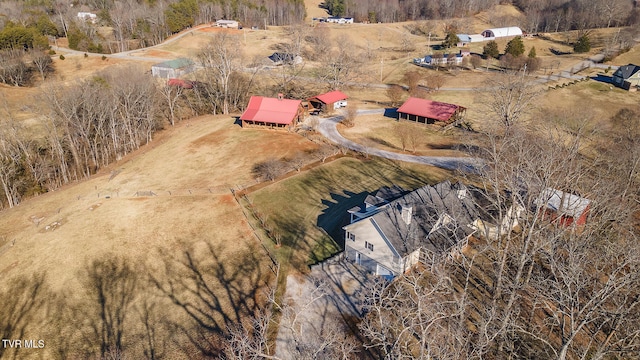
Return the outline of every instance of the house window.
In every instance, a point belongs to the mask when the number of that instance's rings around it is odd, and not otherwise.
[[[374,248],[373,244],[369,243],[370,242],[365,241],[365,247],[371,251],[375,250],[374,249]]]
[[[355,234],[351,233],[348,233],[347,235],[349,240],[354,241],[355,241]]]

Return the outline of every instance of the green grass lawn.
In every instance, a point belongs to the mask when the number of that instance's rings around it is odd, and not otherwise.
[[[276,254],[280,261],[292,266],[300,271],[304,271],[308,265],[319,262],[341,251],[343,246],[342,228],[348,220],[347,210],[362,203],[367,194],[376,190],[383,186],[398,185],[408,190],[412,190],[428,183],[431,184],[453,175],[447,171],[433,167],[395,162],[383,159],[358,159],[350,157],[345,157],[267,186],[248,195],[256,210],[268,219],[264,221],[281,235],[281,246],[276,247],[273,243],[265,244]]]

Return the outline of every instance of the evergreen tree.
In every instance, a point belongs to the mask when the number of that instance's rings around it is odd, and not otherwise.
[[[591,48],[590,40],[587,34],[583,34],[583,35],[579,37],[577,41],[574,45],[574,51],[577,53],[583,53],[588,52],[592,49]]]
[[[516,36],[516,37],[509,41],[506,46],[505,51],[506,54],[510,54],[515,57],[518,57],[524,54],[525,50],[525,47],[521,37],[520,36]]]
[[[483,51],[483,55],[487,57],[488,58],[498,58],[499,54],[500,54],[499,51],[497,42],[493,41],[490,41],[484,46]]]
[[[529,52],[528,54],[528,58],[532,59],[537,57],[536,51],[535,47],[532,47]]]
[[[196,16],[197,16],[199,10],[197,0],[181,0],[178,2],[170,4],[168,9],[165,12],[166,23],[172,33],[176,33],[186,28],[194,25]]]
[[[460,41],[459,37],[457,35],[454,31],[449,31],[446,36],[442,44],[442,46],[446,48],[450,48],[456,46]]]

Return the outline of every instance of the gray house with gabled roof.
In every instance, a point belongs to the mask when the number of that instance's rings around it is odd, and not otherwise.
[[[613,83],[618,87],[628,90],[635,90],[640,84],[640,66],[632,64],[621,66],[614,72],[613,77]]]
[[[468,239],[476,230],[474,224],[479,217],[480,212],[472,191],[463,184],[446,181],[432,186],[425,186],[409,193],[405,193],[394,199],[386,199],[378,193],[367,198],[363,206],[350,209],[351,223],[345,226],[345,253],[347,258],[374,273],[388,278],[392,278],[403,273],[419,262],[427,266],[432,265],[439,258],[450,255],[466,244]],[[400,195],[400,191],[396,190],[390,194]]]

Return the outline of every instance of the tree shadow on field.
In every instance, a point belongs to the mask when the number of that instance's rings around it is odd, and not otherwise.
[[[161,309],[159,299],[152,295],[142,266],[137,266],[129,259],[111,254],[107,254],[87,263],[78,275],[82,291],[63,293],[57,302],[57,308],[51,319],[52,324],[57,322],[55,351],[58,358],[121,358],[126,357],[155,359],[163,356],[165,352],[165,344],[172,336],[161,315],[165,309]]]
[[[52,294],[47,285],[44,274],[37,274],[30,277],[25,276],[21,276],[11,280],[6,284],[4,291],[0,292],[0,339],[25,341],[27,331],[44,324],[46,309],[48,302],[51,298]],[[0,358],[5,359],[17,359],[21,349],[25,344],[20,347],[15,347],[8,344],[3,344],[0,347]],[[33,351],[34,349],[23,350],[21,352]]]
[[[393,144],[392,144],[385,140],[377,137],[367,137],[369,140],[380,145],[382,145],[392,149],[399,150],[400,148]]]
[[[193,348],[179,344],[188,356],[193,356],[194,350],[201,355],[217,357],[221,354],[224,338],[229,328],[256,314],[260,306],[269,275],[262,272],[262,249],[251,246],[235,251],[231,254],[230,250],[224,251],[226,246],[207,242],[199,242],[186,249],[178,256],[163,256],[161,267],[149,270],[150,282],[191,320],[190,326],[175,321],[172,325],[175,330],[184,334]]]

